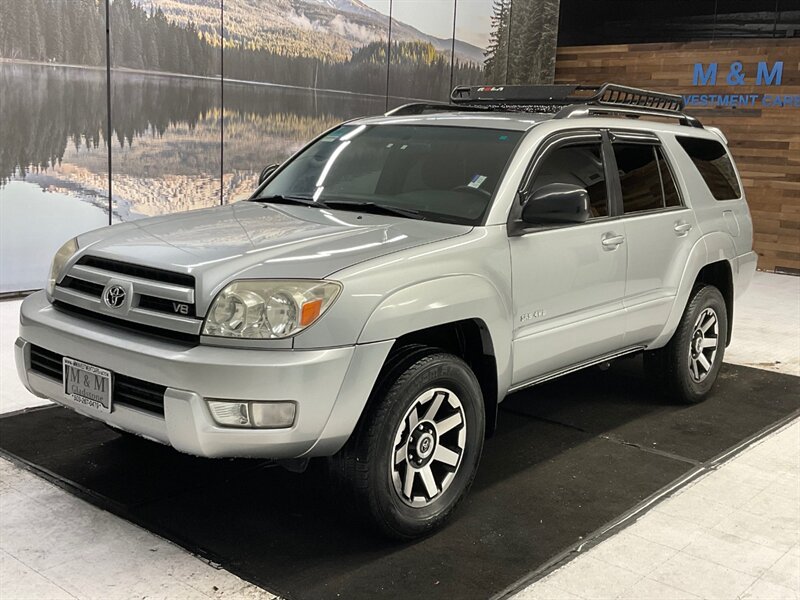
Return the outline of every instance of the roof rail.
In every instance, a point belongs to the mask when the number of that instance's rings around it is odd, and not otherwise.
[[[682,96],[609,83],[597,86],[579,85],[540,85],[532,86],[522,85],[500,86],[456,86],[451,94],[451,101],[455,106],[487,110],[555,113],[555,118],[568,118],[604,114],[618,114],[630,117],[651,116],[678,119],[681,124],[694,127],[702,127],[699,121],[684,112],[684,101]]]
[[[435,103],[431,102],[427,103],[419,102],[417,103],[410,103],[399,106],[385,113],[385,116],[402,116],[428,114],[433,113],[442,112],[486,110],[485,108],[454,105],[445,103]]]

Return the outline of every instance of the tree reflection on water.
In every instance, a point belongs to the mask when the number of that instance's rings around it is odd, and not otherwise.
[[[380,112],[384,101],[379,98],[225,82],[225,111],[220,107],[221,84],[217,81],[115,71],[112,76],[113,200],[128,205],[126,211],[149,215],[219,203],[221,190],[226,200],[247,194],[253,187],[262,165],[283,160],[313,136],[347,118]],[[99,193],[107,191],[107,125],[105,73],[101,70],[0,63],[0,102],[4,108],[0,131],[0,188],[11,179],[46,173],[49,184],[60,178],[65,189],[77,186]]]

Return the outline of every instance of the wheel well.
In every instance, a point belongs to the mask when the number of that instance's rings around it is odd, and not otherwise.
[[[702,283],[715,286],[721,293],[725,301],[727,317],[727,344],[730,344],[733,324],[734,295],[732,274],[730,264],[725,260],[721,260],[704,266],[698,274],[696,279],[696,283]]]
[[[484,323],[479,318],[448,323],[405,334],[396,340],[390,355],[410,345],[421,345],[438,348],[461,358],[470,366],[479,382],[483,396],[486,418],[486,432],[487,438],[494,432],[497,420],[497,401],[498,391],[496,362],[490,333]]]

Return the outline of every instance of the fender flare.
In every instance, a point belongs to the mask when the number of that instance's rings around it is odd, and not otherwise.
[[[732,265],[736,256],[734,242],[730,235],[722,232],[712,232],[698,239],[690,252],[683,271],[677,293],[664,328],[659,336],[649,345],[649,349],[657,349],[667,344],[676,330],[687,304],[696,280],[701,270],[709,264],[725,260],[731,265],[732,272],[735,276]]]
[[[513,317],[510,298],[506,297],[488,280],[476,275],[458,274],[435,279],[418,282],[394,291],[377,306],[367,320],[359,336],[358,344],[369,343],[396,339],[406,334],[458,321],[477,320],[484,326],[490,338],[497,367],[498,402],[502,399],[510,385],[512,369],[512,324]]]

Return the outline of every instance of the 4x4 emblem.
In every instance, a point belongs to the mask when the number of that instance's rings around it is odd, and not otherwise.
[[[111,308],[119,308],[124,305],[126,298],[126,291],[122,286],[114,285],[107,288],[104,293],[103,296],[104,303]]]

